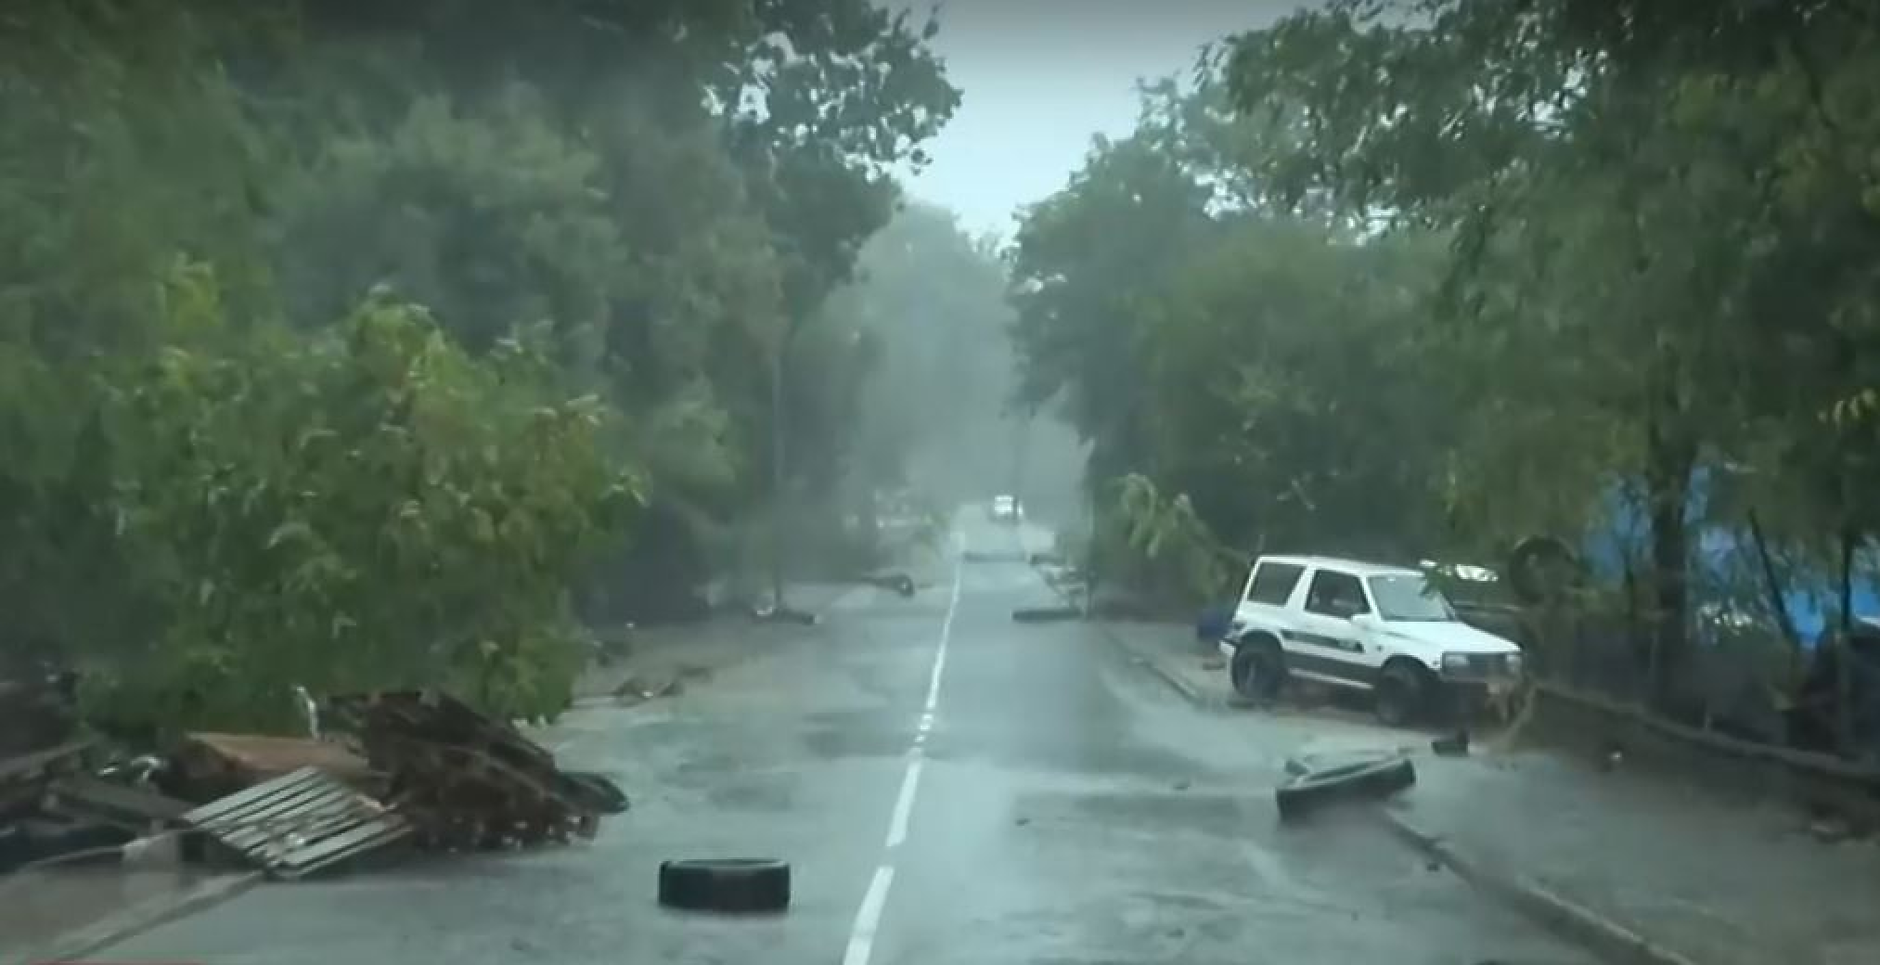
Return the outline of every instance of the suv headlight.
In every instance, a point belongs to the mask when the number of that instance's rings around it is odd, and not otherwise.
[[[1441,654],[1441,669],[1446,672],[1467,672],[1470,668],[1469,654],[1464,653],[1446,653]]]
[[[1524,655],[1518,651],[1507,655],[1504,659],[1504,664],[1510,676],[1522,676],[1524,666]]]

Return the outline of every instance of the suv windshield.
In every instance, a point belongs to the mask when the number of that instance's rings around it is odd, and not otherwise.
[[[1394,574],[1370,577],[1368,581],[1379,615],[1385,620],[1408,621],[1445,621],[1455,619],[1454,613],[1446,599],[1421,574]]]

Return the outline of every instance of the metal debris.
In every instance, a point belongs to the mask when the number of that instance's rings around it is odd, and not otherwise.
[[[57,777],[82,771],[85,756],[92,747],[89,741],[73,741],[33,752],[0,759],[0,817],[35,810],[46,789]]]
[[[48,785],[42,804],[44,812],[71,820],[100,822],[140,833],[169,826],[190,809],[188,804],[144,788],[113,783],[80,773],[60,778]]]

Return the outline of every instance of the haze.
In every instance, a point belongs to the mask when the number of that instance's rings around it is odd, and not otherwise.
[[[932,44],[946,60],[949,80],[963,91],[959,112],[927,148],[934,162],[907,182],[910,195],[953,209],[970,232],[1010,234],[1016,209],[1056,191],[1080,163],[1094,135],[1125,136],[1133,129],[1138,103],[1135,88],[1138,80],[1188,72],[1201,48],[1234,32],[1264,25],[1302,4],[1281,0],[1178,0],[1166,3],[1102,0],[1071,3],[1058,0],[953,0],[939,5],[941,31]],[[923,13],[936,5],[926,0],[891,0],[885,5]]]

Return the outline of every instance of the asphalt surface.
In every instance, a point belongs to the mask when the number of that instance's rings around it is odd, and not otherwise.
[[[634,797],[634,810],[607,823],[593,844],[507,855],[440,857],[329,880],[268,886],[94,956],[99,961],[177,961],[295,965],[338,961],[504,963],[803,963],[807,965],[1086,965],[1327,963],[1551,965],[1589,960],[1415,856],[1362,816],[1335,816],[1301,829],[1279,827],[1270,794],[1290,753],[1404,743],[1407,737],[1352,723],[1205,711],[1188,704],[1081,623],[1014,625],[1012,609],[1049,602],[1049,593],[1024,563],[946,561],[913,600],[867,589],[836,602],[817,631],[771,638],[763,651],[677,698],[626,708],[584,707],[545,737],[569,763],[610,772]],[[794,862],[795,905],[781,917],[727,918],[664,911],[655,905],[656,867],[666,857],[777,856]],[[1012,546],[1012,531],[968,515],[958,531],[973,548]]]

